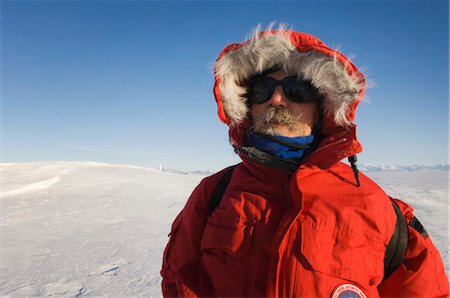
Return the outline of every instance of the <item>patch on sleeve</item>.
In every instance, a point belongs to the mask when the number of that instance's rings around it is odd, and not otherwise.
[[[367,297],[360,288],[352,284],[343,284],[339,286],[332,292],[331,298],[367,298]]]

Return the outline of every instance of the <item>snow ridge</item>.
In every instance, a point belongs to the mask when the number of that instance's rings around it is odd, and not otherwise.
[[[56,183],[61,179],[58,175],[57,177],[50,178],[45,180],[29,184],[24,186],[17,189],[12,190],[3,192],[0,193],[0,198],[13,195],[17,195],[24,194],[30,192],[42,190],[50,187]]]

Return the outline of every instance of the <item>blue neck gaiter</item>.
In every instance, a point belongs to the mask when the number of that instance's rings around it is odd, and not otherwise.
[[[298,159],[302,157],[306,149],[308,149],[313,142],[314,138],[313,134],[307,136],[293,137],[293,138],[282,136],[276,135],[276,136],[254,133],[248,135],[248,141],[249,145],[253,146],[258,149],[276,157],[290,159]]]

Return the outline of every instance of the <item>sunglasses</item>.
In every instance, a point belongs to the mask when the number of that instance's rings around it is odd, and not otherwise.
[[[319,95],[318,90],[310,83],[312,82],[306,80],[298,81],[297,76],[290,76],[281,80],[277,80],[271,77],[264,76],[262,77],[258,77],[254,79],[249,83],[246,95],[249,101],[256,104],[260,104],[269,100],[272,96],[277,86],[282,86],[283,91],[288,100],[297,103],[306,103],[315,101]]]

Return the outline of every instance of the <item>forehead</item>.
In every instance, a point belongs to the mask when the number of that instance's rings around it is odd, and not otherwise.
[[[290,75],[282,69],[281,69],[274,72],[269,73],[264,76],[269,77],[271,77],[277,80],[279,80],[283,79],[288,76]]]

